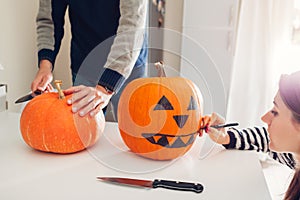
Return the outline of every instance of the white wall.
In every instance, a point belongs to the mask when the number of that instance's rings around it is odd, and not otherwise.
[[[181,69],[184,76],[194,81],[201,91],[205,102],[204,113],[209,114],[213,112],[217,112],[223,116],[226,116],[228,92],[229,92],[231,76],[235,50],[236,33],[238,22],[239,0],[228,0],[224,1],[214,0],[184,0],[184,13],[183,26],[182,59]]]
[[[37,71],[37,59],[36,36],[36,29],[35,20],[38,9],[38,1],[32,1],[0,0],[0,27],[1,25],[0,34],[0,63],[5,69],[0,72],[0,83],[4,83],[8,84],[8,92],[7,97],[9,110],[17,112],[21,109],[22,105],[15,105],[14,102],[17,98],[29,92],[30,90],[30,85]],[[66,84],[63,87],[65,88],[69,86],[70,79],[68,73],[67,67],[63,67],[65,70],[59,69],[58,71],[58,66],[69,66],[68,42],[67,41],[70,37],[68,31],[60,54],[57,61],[57,66],[55,70],[55,77],[63,79]]]
[[[174,52],[181,52],[181,38],[180,36],[182,32],[183,8],[183,1],[181,0],[167,0],[166,3],[165,7],[166,11],[164,20],[165,24],[164,43],[164,49],[168,51],[164,51],[163,54],[163,59],[166,65],[173,67],[178,73],[180,70],[180,63],[181,59],[180,55],[176,55],[176,53],[169,52],[169,49],[170,50]]]
[[[31,80],[33,79],[37,61],[36,57],[35,26],[35,17],[37,9],[37,1],[27,1],[5,0],[1,0],[0,17],[0,23],[1,27],[0,34],[0,64],[4,67],[4,71],[0,71],[0,82],[8,84],[8,90],[7,99],[9,103],[8,108],[14,111],[18,109],[13,103],[15,99],[29,91]]]
[[[217,111],[225,116],[226,111],[227,99],[230,83],[232,64],[234,55],[237,21],[239,6],[239,0],[228,0],[224,1],[214,0],[173,0],[171,1],[166,1],[165,30],[164,39],[164,61],[168,67],[173,67],[177,72],[180,71],[180,75],[190,79],[198,85],[202,92],[205,102],[210,102],[210,105],[205,106],[205,113],[211,113],[212,111]]]

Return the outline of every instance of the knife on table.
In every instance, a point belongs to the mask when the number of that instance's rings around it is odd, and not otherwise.
[[[18,103],[22,103],[28,101],[32,99],[36,96],[42,94],[42,91],[38,90],[34,91],[33,93],[31,93],[19,98],[19,99],[15,101],[16,105]]]
[[[198,193],[202,192],[204,188],[202,184],[198,183],[184,182],[175,181],[167,180],[162,180],[156,179],[152,181],[153,180],[144,180],[127,178],[113,177],[98,177],[96,178],[106,182],[114,183],[120,185],[124,185],[137,187],[148,188],[162,188],[174,190],[186,191],[190,191]]]

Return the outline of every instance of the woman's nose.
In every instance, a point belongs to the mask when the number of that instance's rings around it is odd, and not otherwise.
[[[271,113],[269,112],[265,113],[261,118],[261,120],[269,125],[269,124],[271,120],[271,115],[270,117]]]

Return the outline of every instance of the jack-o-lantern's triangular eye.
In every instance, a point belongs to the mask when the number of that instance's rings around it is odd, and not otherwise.
[[[154,110],[174,110],[173,106],[171,104],[168,99],[164,96],[159,100],[159,101],[155,107]]]
[[[188,108],[188,110],[197,110],[198,108],[198,107],[197,103],[193,97],[192,95],[190,101]]]

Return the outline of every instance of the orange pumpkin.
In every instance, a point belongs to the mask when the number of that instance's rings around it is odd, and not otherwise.
[[[144,157],[159,160],[168,160],[176,158],[186,153],[191,147],[197,135],[198,129],[199,131],[202,112],[202,96],[200,91],[194,83],[187,79],[179,77],[174,77],[170,78],[164,77],[155,77],[153,78],[143,78],[137,79],[128,84],[122,93],[119,101],[118,112],[118,124],[120,133],[122,138],[131,151]]]
[[[21,115],[20,122],[20,127],[23,139],[31,147],[41,151],[57,153],[72,153],[80,151],[94,144],[98,139],[100,135],[104,130],[105,122],[104,116],[102,112],[98,113],[95,117],[91,117],[88,115],[84,117],[81,117],[77,114],[73,114],[71,110],[72,107],[66,103],[67,99],[71,98],[71,95],[66,96],[66,98],[60,99],[58,93],[44,93],[31,100],[25,107]]]

